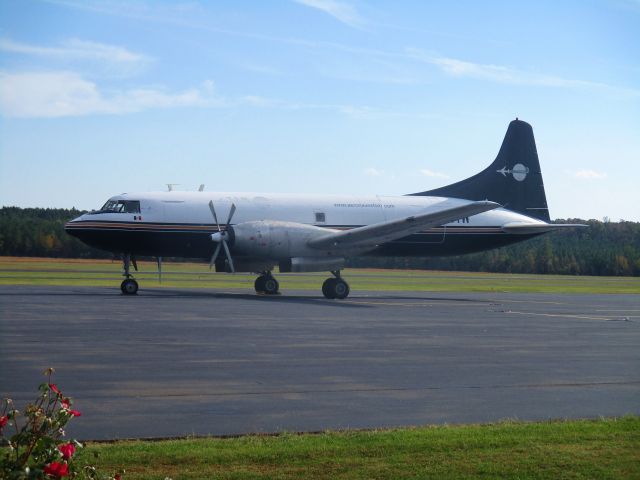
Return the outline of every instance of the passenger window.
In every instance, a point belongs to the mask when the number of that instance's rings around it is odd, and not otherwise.
[[[318,223],[325,223],[326,219],[325,214],[324,212],[315,212],[315,222]]]

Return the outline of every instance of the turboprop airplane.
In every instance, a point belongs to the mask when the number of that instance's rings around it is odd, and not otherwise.
[[[130,270],[131,263],[137,271],[136,256],[157,256],[160,274],[162,257],[207,258],[216,271],[257,273],[255,292],[266,294],[279,294],[279,284],[271,272],[277,264],[280,272],[305,272],[328,271],[333,275],[321,286],[324,297],[344,300],[351,290],[340,274],[347,258],[358,255],[409,256],[455,255],[490,249],[522,241],[553,230],[585,225],[551,224],[533,132],[529,124],[517,119],[510,123],[497,157],[489,167],[469,178],[438,189],[401,196],[380,196],[237,193],[188,192],[172,190],[166,192],[121,194],[110,198],[100,210],[89,212],[67,223],[64,230],[89,245],[122,255],[124,267],[122,294],[136,294],[139,287]]]

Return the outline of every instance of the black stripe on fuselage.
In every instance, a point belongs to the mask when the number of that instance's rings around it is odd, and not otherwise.
[[[205,258],[210,256],[215,247],[210,238],[211,234],[219,230],[211,224],[173,224],[138,222],[77,221],[65,224],[65,230],[85,243],[98,248],[116,253],[126,252],[138,255],[153,256],[169,256],[191,258]],[[426,256],[453,255],[476,252],[510,244],[530,238],[536,235],[515,235],[507,234],[497,227],[459,226],[435,227],[382,245],[370,254],[389,256]],[[358,227],[354,225],[323,225],[324,228],[345,230]]]

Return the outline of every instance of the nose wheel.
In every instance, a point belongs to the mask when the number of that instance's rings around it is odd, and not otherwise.
[[[272,276],[270,272],[267,272],[258,277],[255,281],[254,286],[257,293],[262,293],[268,295],[275,295],[279,293],[279,284],[277,280]]]
[[[331,273],[333,273],[335,277],[329,278],[324,282],[322,287],[322,291],[325,297],[329,299],[344,299],[348,296],[350,292],[350,288],[347,282],[341,279],[339,270]]]
[[[138,271],[137,264],[134,257],[133,259],[130,254],[124,254],[123,257],[123,262],[124,270],[123,274],[125,278],[121,284],[121,288],[122,294],[127,295],[136,295],[139,288],[138,282],[134,279],[130,273],[130,265],[133,264],[135,270]]]
[[[139,286],[136,280],[132,278],[126,278],[121,284],[121,290],[123,294],[128,295],[132,295],[137,294],[137,293]]]

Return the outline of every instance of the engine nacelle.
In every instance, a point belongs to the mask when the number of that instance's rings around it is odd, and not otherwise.
[[[295,257],[336,257],[330,252],[311,248],[307,244],[310,239],[326,235],[330,232],[325,229],[315,226],[292,222],[270,221],[256,221],[237,224],[232,227],[232,244],[233,254],[243,255],[280,261],[285,261]]]
[[[280,272],[315,272],[340,270],[344,267],[345,259],[340,257],[294,257],[279,263],[279,268]]]

